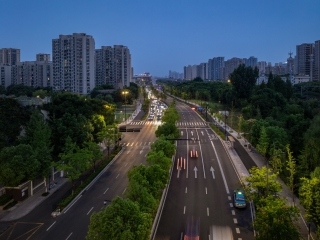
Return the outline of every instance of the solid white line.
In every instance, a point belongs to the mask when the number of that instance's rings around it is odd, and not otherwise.
[[[240,229],[238,228],[236,228],[236,232],[239,234],[240,233]]]
[[[185,215],[186,207],[187,206],[184,206],[184,212],[183,212]]]
[[[235,211],[233,210],[231,211],[232,215],[235,215]]]
[[[228,188],[224,173],[223,174],[223,170],[218,156],[216,150],[212,141],[211,140],[211,144],[214,150],[218,163],[223,179],[227,194],[229,194],[229,188]]]
[[[87,214],[87,215],[92,211],[93,207],[92,207]]]
[[[107,188],[105,192],[102,194],[105,194],[108,190],[110,188]]]
[[[65,239],[68,240],[73,233],[71,231],[70,235]]]
[[[116,178],[117,179],[119,175],[119,173]]]
[[[207,208],[207,216],[209,216],[209,208]]]
[[[187,193],[187,188],[186,186],[185,193]]]
[[[207,193],[207,186],[205,189],[206,195]]]
[[[72,205],[67,209],[65,209],[67,210],[63,212],[65,213],[78,201],[82,196],[81,194],[78,199],[72,203]]]
[[[189,157],[189,141],[187,140],[187,167],[186,178],[188,178],[188,169],[189,161],[188,163]],[[187,136],[186,136],[188,140],[188,133],[187,128],[186,127],[186,134]]]
[[[46,230],[47,232],[56,222],[56,221]]]
[[[237,224],[238,223],[236,218],[233,218],[234,223]]]
[[[199,146],[201,155],[202,163],[204,178],[205,180],[206,178],[204,166],[203,156],[200,142],[199,140],[199,143],[198,142]],[[198,139],[200,140],[198,131],[197,129],[196,131]]]
[[[126,188],[125,188],[122,194],[124,194],[124,193],[126,190]]]

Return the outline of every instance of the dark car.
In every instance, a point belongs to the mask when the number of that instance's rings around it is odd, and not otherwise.
[[[200,218],[198,217],[192,216],[188,216],[186,222],[184,238],[184,240],[198,240],[201,238],[199,237],[200,231]]]

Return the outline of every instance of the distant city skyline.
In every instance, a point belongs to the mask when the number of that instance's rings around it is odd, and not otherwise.
[[[191,2],[187,2],[181,0],[171,1],[131,1],[127,0],[111,1],[104,1],[100,0],[81,2],[59,0],[52,2],[47,2],[45,6],[36,1],[27,2],[22,0],[12,1],[0,0],[1,5],[0,14],[3,35],[0,39],[0,48],[16,48],[21,50],[21,61],[32,61],[37,53],[52,54],[52,40],[58,36],[73,33],[85,33],[94,37],[96,50],[104,46],[123,45],[128,47],[132,56],[132,66],[136,75],[148,71],[154,76],[167,76],[169,71],[183,72],[183,66],[205,62],[217,56],[222,56],[226,59],[254,56],[259,60],[274,63],[285,62],[288,57],[288,52],[292,51],[295,55],[296,46],[305,43],[313,43],[320,38],[320,32],[319,28],[320,18],[318,11],[320,4],[319,0],[299,1],[291,1],[287,0],[270,2],[254,1],[217,1],[203,0]]]

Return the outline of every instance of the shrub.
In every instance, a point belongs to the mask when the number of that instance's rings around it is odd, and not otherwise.
[[[12,199],[12,195],[5,194],[1,196],[0,197],[0,206],[3,206],[4,205]]]

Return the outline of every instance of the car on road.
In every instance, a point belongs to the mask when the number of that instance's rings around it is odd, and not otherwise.
[[[228,226],[223,226],[213,225],[210,227],[210,231],[209,240],[234,240],[231,228]]]
[[[190,157],[193,158],[197,158],[198,157],[198,153],[196,149],[195,148],[194,146],[190,151]]]
[[[199,235],[200,233],[200,218],[198,217],[192,216],[188,216],[186,222],[185,229],[184,240],[198,240],[200,239]]]
[[[236,189],[238,190],[234,190],[233,194],[233,198],[234,206],[238,208],[245,208],[246,206],[246,200],[244,191],[242,190]]]

